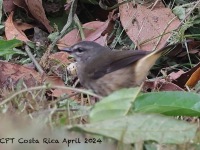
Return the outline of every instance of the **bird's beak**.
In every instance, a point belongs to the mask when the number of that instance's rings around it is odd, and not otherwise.
[[[66,51],[64,52],[72,53],[72,52],[71,48],[65,48],[61,49],[61,51]]]

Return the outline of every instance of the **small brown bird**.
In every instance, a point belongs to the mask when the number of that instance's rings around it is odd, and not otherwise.
[[[119,51],[111,51],[108,47],[104,47],[94,42],[87,41],[83,41],[71,46],[73,47],[62,49],[65,51],[72,54],[75,58],[77,62],[77,72],[80,82],[84,87],[88,89],[92,89],[96,93],[105,96],[116,90],[123,88],[128,88],[138,86],[142,83],[148,74],[149,71],[159,57],[164,53],[176,47],[176,45],[171,45],[155,51],[151,52],[139,50]]]

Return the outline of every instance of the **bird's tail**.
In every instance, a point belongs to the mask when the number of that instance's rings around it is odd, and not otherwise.
[[[172,44],[174,45],[170,45],[162,48],[163,49],[156,50],[150,53],[139,60],[137,62],[135,66],[135,78],[137,79],[137,83],[140,84],[145,78],[148,74],[148,73],[151,68],[159,58],[163,55],[169,54],[172,51],[177,48],[178,45],[181,45],[179,44]]]
[[[175,43],[177,44],[168,45],[160,49],[155,51],[155,53],[160,53],[162,57],[163,56],[169,55],[168,54],[176,49],[178,49],[176,48],[182,46],[182,43]]]

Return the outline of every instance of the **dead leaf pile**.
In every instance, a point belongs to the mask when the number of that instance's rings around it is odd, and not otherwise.
[[[33,25],[28,24],[23,22],[19,23],[13,19],[13,14],[17,7],[19,7],[25,10],[27,13],[29,17],[33,17],[40,23],[44,25],[44,27],[49,31],[47,32],[52,32],[53,30],[53,28],[48,24],[50,23],[45,14],[45,12],[42,5],[42,1],[40,0],[33,1],[25,0],[7,0],[3,2],[4,6],[4,9],[6,13],[9,13],[10,11],[10,14],[5,23],[5,32],[7,40],[15,38],[27,42],[25,41],[29,41],[29,40],[24,33],[24,31],[28,29],[33,28]]]

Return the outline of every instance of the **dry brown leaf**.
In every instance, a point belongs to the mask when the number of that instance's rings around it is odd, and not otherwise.
[[[52,53],[49,57],[50,62],[51,60],[54,61],[59,61],[59,63],[66,65],[72,62],[68,59],[69,55],[68,53],[64,52],[58,52],[53,54]]]
[[[200,68],[198,68],[190,77],[188,81],[186,82],[186,86],[190,87],[191,88],[195,86],[198,82],[200,79]]]
[[[71,31],[62,38],[57,42],[58,49],[62,49],[66,47],[68,47],[72,45],[73,45],[79,41],[80,41],[81,37],[80,39],[79,33],[77,29],[75,29]]]
[[[101,45],[105,46],[106,40],[108,35],[107,34],[103,36],[101,36],[95,40],[95,42]]]
[[[10,12],[14,11],[15,7],[14,3],[13,5],[13,0],[3,0],[3,6],[4,10],[6,13],[10,13]]]
[[[195,71],[200,68],[200,63],[198,64],[192,68],[188,71],[181,75],[180,77],[173,81],[173,83],[174,83],[180,87],[183,88],[185,87],[186,83]]]
[[[66,66],[72,62],[72,61],[68,59],[69,55],[68,53],[64,52],[56,52],[58,53],[51,54],[49,57],[48,62],[49,60],[49,65],[50,71],[51,71],[56,74],[56,75],[61,76],[65,74],[66,74],[66,68],[67,68]]]
[[[45,81],[47,82],[51,84],[51,85],[60,86],[65,86],[64,82],[62,81],[60,77],[56,76],[48,76],[47,80]],[[62,96],[64,94],[70,95],[73,94],[73,91],[69,90],[59,89],[53,89],[51,90],[52,94],[48,96],[58,97]]]
[[[157,37],[161,35],[164,31],[167,26],[168,26],[167,30],[164,32],[169,34],[164,35],[156,48],[158,49],[163,47],[166,43],[167,39],[171,36],[171,33],[168,33],[172,31],[177,28],[180,24],[180,22],[175,16],[169,8],[165,8],[163,4],[158,7],[157,7],[152,10],[147,8],[146,6],[137,4],[134,6],[133,2],[132,2],[121,5],[120,4],[119,10],[120,14],[120,18],[123,27],[130,38],[138,47],[139,48],[145,50],[150,50],[154,49],[157,44],[158,40],[160,39],[155,37]],[[123,0],[118,0],[119,4]],[[144,42],[149,41],[148,44]],[[156,39],[152,40],[154,38],[156,38]],[[170,24],[168,27],[169,22]]]
[[[25,10],[26,14],[30,17],[32,18],[32,17],[31,13],[30,13],[28,8],[25,2],[25,0],[13,0],[13,3],[17,6]]]
[[[194,50],[185,51],[181,52],[177,57],[180,57],[178,58],[188,56],[188,54],[198,54],[199,52],[199,50],[197,49],[192,49]]]
[[[33,16],[35,18],[45,26],[48,31],[48,32],[52,32],[53,30],[54,29],[50,26],[49,22],[50,23],[45,14],[45,12],[42,5],[42,0],[33,0],[35,1],[29,0],[25,0],[27,6],[30,12]]]
[[[24,9],[27,13],[28,12],[28,8],[25,2],[25,0],[13,0],[13,3],[17,6]]]
[[[178,79],[181,75],[185,73],[183,70],[179,70],[178,72],[173,72],[168,75],[171,81]]]
[[[170,82],[159,80],[161,81],[156,80],[158,81],[145,81],[143,88],[143,90],[147,92],[152,91],[183,91],[185,90],[181,88],[175,84]]]
[[[106,30],[110,22],[110,20],[108,20],[102,24],[101,22],[101,24],[103,25],[99,26],[100,27],[96,29],[95,32],[91,32],[91,30],[90,30],[86,29],[88,28],[90,27],[89,24],[89,23],[85,26],[83,27],[87,28],[84,30],[87,30],[85,31],[87,34],[89,36],[87,36],[85,40],[88,41],[94,41],[101,37],[103,32]],[[87,31],[88,30],[88,33],[87,32]]]
[[[29,40],[26,36],[22,31],[18,29],[16,25],[18,24],[14,23],[13,18],[13,12],[12,12],[7,19],[5,23],[5,34],[7,39],[10,40],[14,38],[18,39],[22,41],[29,41]]]
[[[34,70],[31,69],[26,67],[15,64],[10,63],[8,62],[0,61],[0,70],[1,68],[0,77],[0,88],[6,87],[9,88],[15,87],[19,80],[23,79],[27,87],[35,86],[41,83],[42,83],[42,78],[40,74]]]
[[[55,76],[51,77],[53,76],[42,75],[36,71],[27,67],[21,66],[17,64],[13,64],[8,62],[0,61],[0,71],[1,69],[0,76],[0,87],[1,89],[6,88],[11,89],[17,85],[20,80],[24,80],[23,81],[27,87],[39,86],[40,85],[45,83],[43,82],[51,83],[51,85],[54,85],[65,86],[64,82],[62,81],[60,77]],[[52,96],[57,97],[58,97],[65,93],[66,94],[71,94],[72,92],[73,91],[58,89],[54,89],[56,90],[52,90]]]
[[[34,28],[34,26],[30,24],[25,23],[21,23],[13,22],[16,28],[20,31],[24,31],[28,29]]]
[[[94,41],[102,45],[105,45],[106,40],[104,39],[108,36],[106,35],[102,35],[102,34],[107,28],[110,22],[110,20],[108,20],[105,22],[95,21],[89,22],[83,25],[83,28],[86,39],[84,40],[89,41]],[[64,47],[68,47],[75,44],[81,40],[79,33],[77,29],[74,29],[64,36],[58,43],[58,47],[59,49],[63,49]]]

